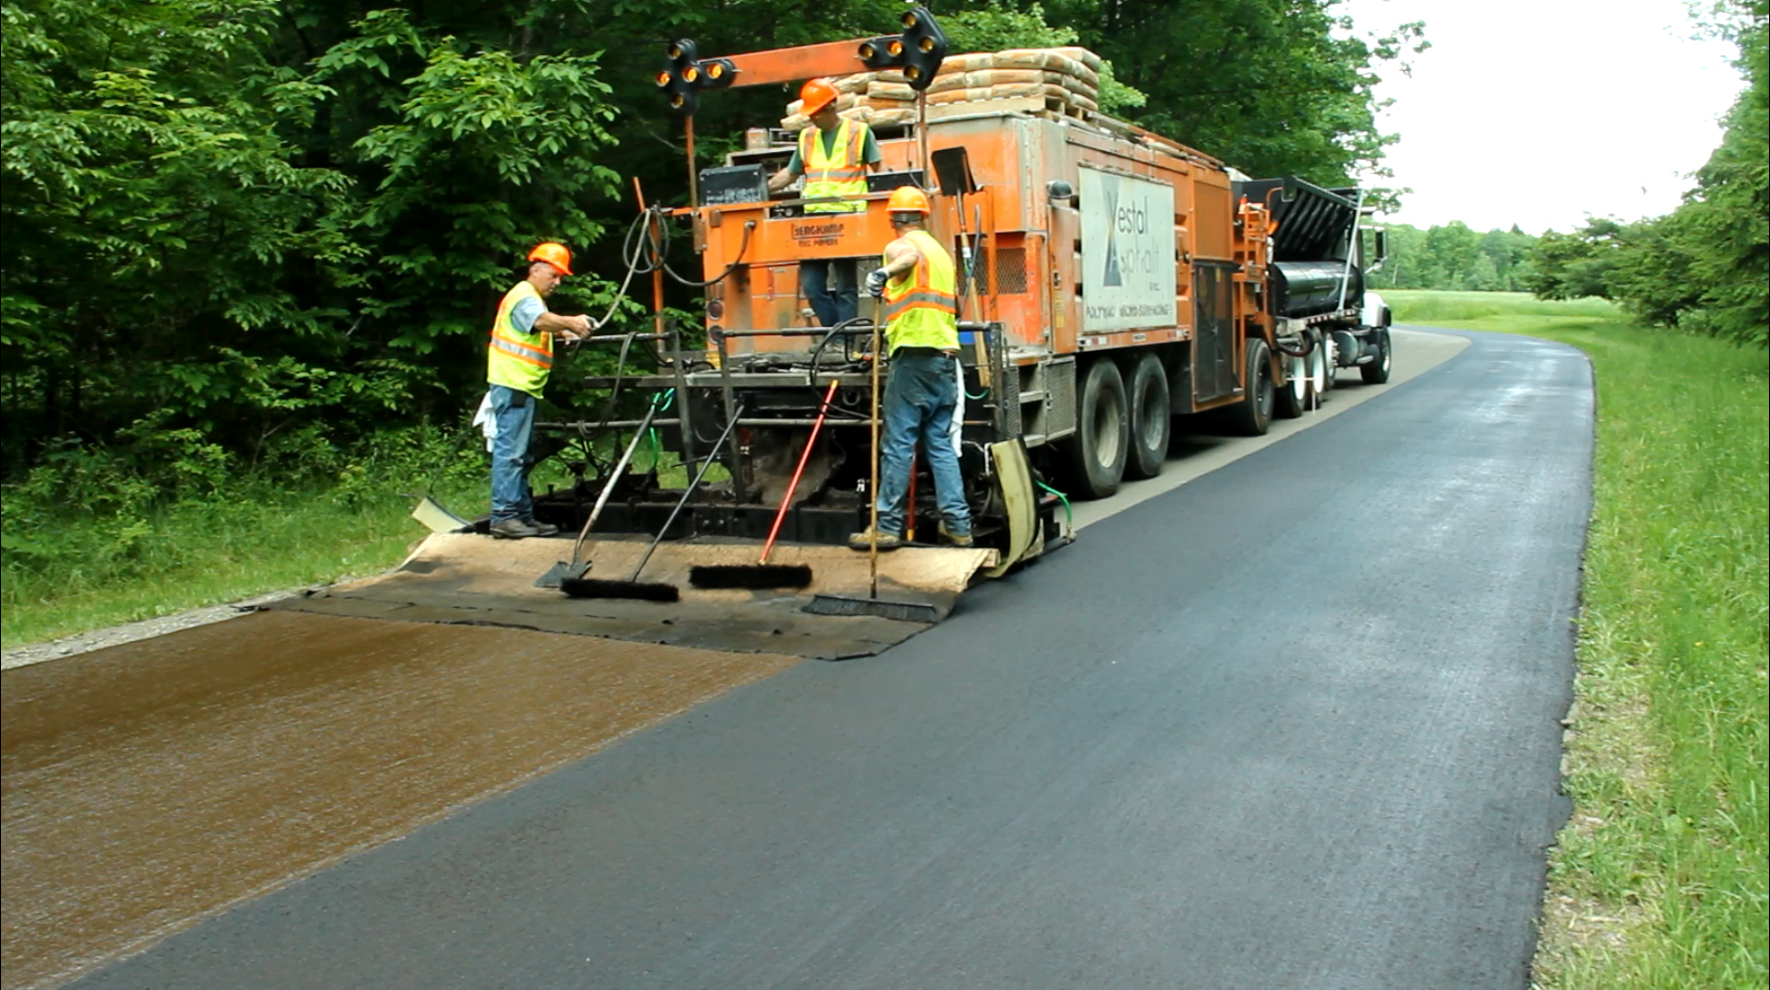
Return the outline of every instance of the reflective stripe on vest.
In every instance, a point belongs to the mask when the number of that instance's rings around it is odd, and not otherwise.
[[[518,303],[529,298],[540,299],[539,294],[532,284],[525,280],[510,289],[501,301],[488,344],[488,383],[506,386],[538,397],[544,388],[553,362],[552,336],[544,332],[523,333],[512,322],[513,311]]]
[[[884,295],[888,337],[892,352],[907,346],[954,350],[958,348],[955,262],[932,236],[924,231],[912,231],[904,235],[914,243],[920,256],[914,271],[887,282]]]
[[[866,169],[861,159],[868,130],[866,124],[843,118],[837,128],[829,154],[824,153],[820,129],[808,126],[800,135],[800,159],[807,178],[801,196],[808,200],[836,200],[823,202],[807,202],[804,207],[805,213],[844,213],[865,211],[865,200],[845,200],[844,197],[864,196],[867,192]]]

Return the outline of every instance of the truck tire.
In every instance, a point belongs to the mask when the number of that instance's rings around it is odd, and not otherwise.
[[[1077,396],[1077,432],[1058,445],[1064,473],[1072,495],[1082,499],[1106,498],[1116,493],[1124,473],[1131,443],[1130,417],[1125,385],[1117,364],[1109,359],[1103,358],[1093,362],[1087,370]]]
[[[1309,355],[1297,357],[1281,351],[1281,364],[1285,369],[1289,380],[1280,386],[1275,384],[1274,401],[1274,415],[1279,418],[1292,419],[1300,417],[1309,406],[1312,398],[1309,371],[1311,367]],[[1306,344],[1310,338],[1304,336]]]
[[[1134,361],[1130,376],[1130,443],[1125,475],[1133,479],[1152,478],[1162,473],[1170,443],[1172,415],[1166,371],[1159,357],[1152,353],[1145,353]]]
[[[1275,392],[1270,367],[1270,350],[1263,339],[1250,338],[1246,347],[1246,386],[1242,401],[1228,410],[1230,422],[1238,433],[1251,436],[1265,435],[1269,430],[1275,402]]]
[[[1324,337],[1319,331],[1311,330],[1309,334],[1313,345],[1308,359],[1310,372],[1309,391],[1309,409],[1319,409],[1332,380],[1333,370],[1328,361]]]
[[[1384,384],[1389,380],[1392,366],[1392,347],[1388,328],[1384,327],[1371,331],[1377,347],[1377,355],[1373,361],[1359,367],[1364,384]]]

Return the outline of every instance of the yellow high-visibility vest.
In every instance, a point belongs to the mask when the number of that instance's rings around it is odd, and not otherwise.
[[[867,124],[843,118],[838,126],[829,153],[824,153],[820,130],[814,126],[801,131],[799,141],[800,160],[806,179],[801,196],[808,200],[826,200],[822,202],[807,202],[803,208],[806,213],[844,213],[865,211],[865,199],[846,199],[842,197],[862,197],[867,194],[866,168],[861,158],[868,129]]]
[[[912,231],[904,235],[916,245],[920,258],[912,271],[887,282],[884,293],[884,314],[891,353],[908,346],[953,350],[958,349],[956,280],[954,260],[931,235],[924,231]]]
[[[553,363],[552,336],[544,332],[524,333],[513,324],[512,315],[517,304],[527,298],[539,299],[539,292],[525,279],[510,289],[501,302],[490,336],[488,351],[488,382],[509,387],[539,397],[543,390]]]

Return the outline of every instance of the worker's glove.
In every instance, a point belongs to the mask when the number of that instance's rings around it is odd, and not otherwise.
[[[882,297],[889,276],[886,268],[880,266],[868,274],[866,280],[866,290],[869,295],[876,298]]]

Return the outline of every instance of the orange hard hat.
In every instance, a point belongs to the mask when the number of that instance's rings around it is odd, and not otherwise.
[[[804,83],[800,92],[800,98],[802,102],[801,113],[807,118],[837,100],[839,94],[834,86],[824,79],[811,79]]]
[[[528,261],[543,261],[558,269],[562,275],[573,275],[570,268],[571,256],[570,252],[564,245],[554,242],[545,242],[536,246],[528,255]]]
[[[927,195],[919,188],[912,186],[900,186],[891,193],[888,202],[888,211],[893,212],[914,212],[922,214],[931,214],[931,206]]]

